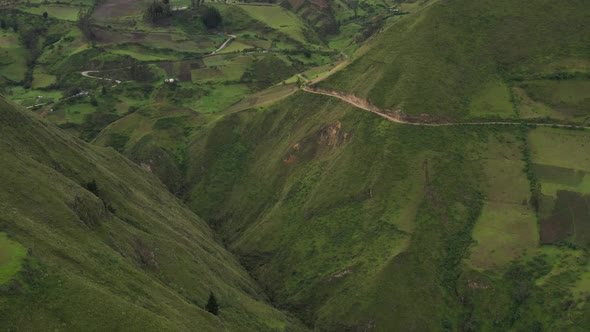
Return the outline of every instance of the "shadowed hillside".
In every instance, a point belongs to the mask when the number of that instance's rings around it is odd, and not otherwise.
[[[77,330],[208,330],[212,331],[245,329],[252,330],[286,329],[294,325],[290,319],[267,304],[260,290],[234,258],[217,243],[207,225],[172,196],[158,180],[111,149],[93,147],[20,110],[0,97],[0,205],[2,212],[0,216],[0,320],[3,330],[34,330],[58,329]],[[211,291],[216,294],[221,308],[219,317],[204,310]]]

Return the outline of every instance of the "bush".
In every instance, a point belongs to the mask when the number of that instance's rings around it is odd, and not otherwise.
[[[203,23],[208,29],[212,29],[216,28],[221,24],[222,20],[222,18],[217,8],[211,7],[206,7],[201,17],[201,19]]]
[[[94,178],[93,180],[87,183],[85,187],[86,187],[87,190],[91,192],[95,195],[98,196],[99,194],[98,187],[96,182]]]
[[[209,297],[208,302],[206,306],[206,310],[215,315],[218,315],[219,311],[219,306],[217,302],[216,298],[213,292],[211,292]]]

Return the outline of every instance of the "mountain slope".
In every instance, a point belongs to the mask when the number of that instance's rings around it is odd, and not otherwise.
[[[525,116],[525,105],[517,103],[519,96],[541,102],[535,95],[548,95],[533,87],[523,87],[523,81],[540,81],[549,90],[557,90],[546,86],[558,83],[556,79],[575,79],[572,83],[586,91],[590,72],[590,27],[587,23],[590,16],[590,10],[585,1],[573,0],[554,2],[539,0],[528,1],[492,0],[476,1],[461,0],[457,1],[432,1],[400,19],[393,19],[384,30],[358,52],[351,65],[320,84],[323,88],[352,92],[361,97],[367,97],[379,107],[402,110],[413,115],[425,113],[450,118],[498,116],[505,117]],[[587,107],[588,99],[582,95],[574,96],[555,97],[565,105],[572,104],[576,111],[550,113],[537,111],[529,116],[543,117],[549,115],[556,118],[583,119],[588,116]],[[578,98],[580,105],[575,101],[568,102],[568,98]]]
[[[213,239],[213,234],[206,224],[169,193],[158,180],[112,150],[91,146],[20,110],[0,96],[0,205],[2,212],[0,216],[0,272],[5,270],[5,255],[13,255],[11,279],[0,285],[0,323],[5,330],[37,330],[57,329],[78,330],[240,330],[261,330],[298,328],[298,324],[266,303],[261,291],[233,257]],[[211,290],[216,294],[221,307],[220,316],[211,315],[204,308]],[[6,250],[14,247],[21,250]]]
[[[529,330],[539,326],[552,330],[567,330],[590,323],[584,320],[590,308],[585,296],[589,291],[583,282],[588,274],[585,210],[579,210],[579,234],[572,243],[565,231],[554,234],[557,221],[550,210],[563,204],[563,197],[587,194],[588,175],[560,179],[548,177],[558,170],[547,168],[556,161],[563,173],[588,174],[582,162],[588,155],[551,161],[558,139],[544,137],[562,137],[576,151],[585,151],[583,146],[590,135],[585,131],[546,128],[534,129],[515,126],[471,126],[425,127],[395,124],[331,98],[299,92],[275,105],[206,119],[187,136],[173,136],[181,127],[155,130],[150,143],[173,154],[175,141],[184,147],[184,198],[190,208],[206,218],[279,307],[291,311],[318,330],[401,330],[480,329]],[[119,121],[101,134],[98,144],[109,144],[109,138],[119,134],[137,138],[149,124],[160,121],[159,115],[134,114]],[[557,246],[540,246],[551,236],[558,236]],[[131,140],[125,151],[131,156],[139,144]],[[534,200],[542,200],[537,224]],[[163,172],[153,162],[151,171],[162,176]],[[566,187],[550,183],[565,181]],[[581,193],[558,193],[562,189]],[[164,117],[177,115],[171,110]],[[544,184],[539,189],[533,182]]]

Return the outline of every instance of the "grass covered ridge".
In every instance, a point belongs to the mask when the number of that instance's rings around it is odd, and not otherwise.
[[[20,272],[0,288],[0,320],[5,328],[34,330],[65,327],[77,330],[95,329],[192,330],[196,325],[202,330],[236,329],[261,330],[297,328],[297,323],[268,305],[261,291],[233,257],[215,241],[209,227],[171,195],[157,179],[110,149],[93,147],[16,108],[2,97],[0,101],[0,128],[2,132],[0,172],[0,205],[11,213],[0,215],[0,228],[12,237],[9,243],[4,235],[0,238],[3,255],[9,249],[17,259],[26,247],[29,252]],[[204,310],[210,291],[215,292],[220,304],[220,316],[214,316]]]
[[[524,2],[485,0],[476,2],[470,1],[432,2],[400,20],[394,20],[375,38],[357,52],[351,65],[322,83],[323,87],[353,92],[384,108],[400,109],[412,114],[426,113],[451,118],[482,117],[492,109],[495,115],[505,117],[513,111],[506,105],[510,100],[503,91],[491,92],[492,85],[513,84],[513,80],[553,77],[562,73],[580,73],[588,76],[587,61],[590,54],[588,37],[590,33],[587,21],[588,8],[582,1],[572,0],[550,3],[538,0]],[[493,99],[482,110],[481,97],[500,94],[504,95]]]
[[[185,198],[191,208],[209,220],[278,305],[293,312],[315,328],[331,330],[355,329],[373,324],[383,330],[401,329],[411,325],[420,330],[450,329],[470,325],[483,328],[494,326],[506,329],[527,329],[536,324],[550,328],[567,328],[579,323],[590,309],[578,294],[575,309],[561,310],[560,303],[574,298],[572,290],[583,278],[583,269],[572,265],[562,267],[538,245],[539,238],[524,161],[525,142],[520,128],[495,126],[420,127],[396,125],[332,99],[300,92],[274,105],[224,116],[213,117],[191,135],[186,149]],[[507,192],[504,185],[517,183],[517,190]],[[520,298],[520,286],[526,287],[526,298]],[[549,296],[559,289],[564,289],[557,298]],[[583,261],[588,254],[582,250],[578,253]],[[546,278],[553,281],[541,284]]]

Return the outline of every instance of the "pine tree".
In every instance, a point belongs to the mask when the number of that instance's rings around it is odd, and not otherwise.
[[[215,315],[218,315],[219,311],[219,306],[217,302],[216,298],[213,292],[211,292],[206,306],[206,310]]]

